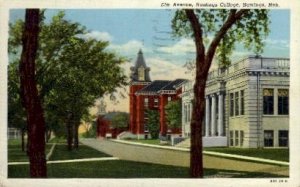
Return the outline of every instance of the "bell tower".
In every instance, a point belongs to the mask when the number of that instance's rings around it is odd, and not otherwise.
[[[134,134],[140,134],[144,133],[142,129],[140,129],[137,125],[138,119],[139,121],[137,114],[141,109],[140,108],[142,103],[140,103],[141,98],[139,98],[139,103],[137,96],[134,94],[139,90],[140,90],[151,83],[150,75],[149,74],[150,70],[149,66],[148,68],[144,59],[142,50],[139,50],[134,66],[130,67],[131,72],[130,79],[130,90],[129,94],[130,100],[130,122],[129,131],[133,133]]]

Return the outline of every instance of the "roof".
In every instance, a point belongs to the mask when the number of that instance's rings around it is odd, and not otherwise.
[[[124,112],[112,111],[114,112],[109,112],[104,115],[103,119],[110,120],[111,120],[118,114],[125,113],[126,114],[128,113]]]
[[[146,63],[144,59],[142,50],[140,49],[138,53],[138,55],[134,66],[130,68],[131,72],[131,76],[129,77],[133,80],[131,81],[138,81],[140,82],[138,79],[138,70],[141,66],[142,67],[145,69],[145,80],[141,82],[146,82],[147,82],[151,81],[149,73],[150,69],[150,68],[146,66]]]
[[[167,80],[156,80],[152,82],[152,83],[140,90],[136,92],[136,94],[147,95],[154,95],[158,94],[163,91],[176,91],[176,86],[181,85],[187,79],[177,79],[173,81]]]
[[[187,80],[185,79],[177,79],[173,81],[161,89],[164,90],[176,90],[176,88],[179,84],[180,85],[185,81]]]

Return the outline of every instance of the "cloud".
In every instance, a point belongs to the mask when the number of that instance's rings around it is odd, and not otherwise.
[[[191,74],[186,74],[186,70],[184,67],[176,65],[173,63],[169,61],[164,60],[160,58],[148,58],[146,64],[151,68],[150,73],[151,79],[154,80],[173,80],[179,78],[183,78],[190,79],[192,78]]]
[[[266,43],[266,47],[267,46],[274,49],[285,49],[290,48],[290,42],[287,40],[281,40],[267,39],[263,41]]]
[[[191,39],[182,38],[182,39],[173,45],[172,46],[160,47],[156,50],[163,52],[175,55],[183,55],[187,53],[194,53],[195,51],[195,45],[193,40]]]
[[[81,35],[82,38],[87,39],[95,39],[99,41],[107,41],[111,42],[113,40],[113,36],[106,32],[95,31],[91,31],[91,32]]]
[[[136,54],[140,50],[138,49],[143,49],[143,51],[146,51],[146,48],[144,47],[142,42],[137,40],[131,40],[126,43],[122,44],[114,44],[112,43],[109,47],[109,49],[113,50],[120,54],[125,55],[131,54],[129,55]]]

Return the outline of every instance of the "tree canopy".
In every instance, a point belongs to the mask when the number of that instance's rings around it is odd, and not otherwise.
[[[182,124],[182,112],[181,101],[179,100],[175,101],[171,101],[165,106],[166,118],[168,122],[168,124],[167,122],[169,128],[180,128]]]
[[[146,124],[152,139],[157,139],[159,135],[160,122],[159,121],[159,112],[156,110],[150,110],[150,109],[146,111],[146,115],[148,119],[146,122]]]
[[[62,126],[56,124],[69,121],[75,126],[74,134],[76,132],[83,114],[87,113],[89,108],[94,105],[95,100],[105,95],[114,93],[118,87],[122,87],[126,85],[127,78],[121,66],[125,61],[124,57],[119,57],[114,53],[107,50],[109,43],[105,41],[99,41],[95,39],[84,37],[88,30],[83,26],[78,23],[65,19],[64,12],[60,12],[53,17],[49,23],[46,23],[43,18],[40,24],[39,43],[37,52],[36,69],[36,79],[43,106],[45,109],[46,125],[51,129],[61,130]],[[10,24],[9,47],[10,60],[18,59],[18,55],[21,48],[21,32],[24,26],[24,21],[19,20],[14,23]],[[13,67],[11,62],[9,66]]]
[[[185,11],[185,10],[177,10],[172,21],[173,36],[178,37],[185,37],[201,39],[205,52],[208,52],[213,46],[217,44],[216,57],[221,66],[225,66],[230,64],[230,57],[235,49],[237,44],[242,44],[246,49],[254,51],[255,54],[260,54],[263,52],[264,40],[270,32],[269,26],[270,22],[268,15],[269,10],[265,9],[250,9],[252,10],[245,9],[241,10],[231,9],[195,9],[193,11],[198,21],[201,32],[195,35],[192,24]],[[198,35],[201,33],[201,36]]]
[[[124,112],[117,112],[113,117],[111,121],[111,126],[114,128],[127,128],[129,123],[129,114]]]

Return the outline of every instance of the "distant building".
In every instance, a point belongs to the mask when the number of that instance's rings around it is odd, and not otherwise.
[[[130,123],[129,130],[133,135],[139,139],[149,138],[149,132],[147,126],[147,119],[146,110],[155,110],[159,111],[160,117],[160,135],[163,136],[174,134],[181,135],[181,128],[175,129],[168,129],[166,119],[165,112],[164,108],[169,101],[178,100],[180,99],[179,95],[181,94],[181,85],[186,79],[166,80],[159,80],[151,81],[149,71],[150,73],[150,68],[146,66],[142,51],[140,50],[136,61],[135,66],[131,67],[131,71],[130,94],[129,92],[130,100]]]
[[[261,147],[288,147],[289,143],[289,63],[289,59],[281,58],[266,58],[251,56],[233,64],[225,69],[218,69],[210,72],[208,78],[206,85],[206,100],[205,123],[203,123],[203,142],[204,146],[219,146],[242,147],[252,148]],[[182,134],[185,138],[190,136],[190,125],[192,105],[192,100],[194,97],[192,88],[193,82],[188,81],[183,84],[182,103],[183,110],[182,121]]]
[[[97,137],[100,138],[117,138],[118,135],[128,129],[128,124],[126,124],[126,127],[121,127],[123,128],[118,127],[114,127],[112,123],[112,119],[117,115],[125,112],[109,112],[98,116],[96,123],[97,125]],[[128,116],[128,113],[127,114]]]

